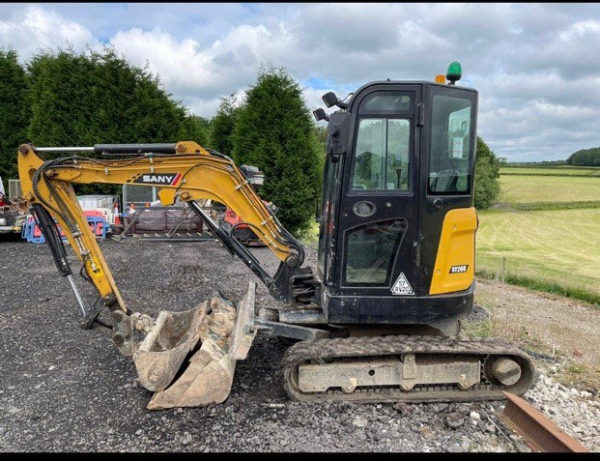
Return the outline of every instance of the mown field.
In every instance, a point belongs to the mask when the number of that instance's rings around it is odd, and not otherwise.
[[[501,175],[499,180],[501,188],[499,202],[512,203],[549,202],[600,201],[600,177],[581,177],[561,176],[505,175]]]
[[[569,296],[600,304],[600,177],[571,176],[570,172],[583,169],[567,168],[512,168],[501,169],[499,202],[491,209],[479,213],[480,225],[477,235],[477,269],[480,275],[503,279],[509,282]],[[533,170],[565,171],[563,176],[545,176],[527,173]],[[520,174],[501,174],[506,169]]]
[[[596,177],[600,176],[600,167],[581,167],[564,165],[566,166],[538,167],[512,167],[504,166],[500,168],[500,174],[504,176],[513,175],[524,175],[547,176],[581,176]]]

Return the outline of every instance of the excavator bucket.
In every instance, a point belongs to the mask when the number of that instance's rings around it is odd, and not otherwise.
[[[189,311],[180,313],[161,311],[154,326],[139,346],[133,357],[141,384],[147,389],[155,392],[148,405],[149,409],[166,409],[176,407],[186,407],[201,406],[222,402],[227,399],[232,385],[236,361],[245,359],[256,334],[254,318],[255,282],[250,282],[247,293],[239,303],[236,309],[232,303],[217,296]],[[187,359],[187,367],[173,383],[173,380]]]

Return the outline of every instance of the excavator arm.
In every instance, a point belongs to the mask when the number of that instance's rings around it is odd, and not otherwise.
[[[202,199],[210,199],[227,205],[246,222],[260,240],[284,263],[290,267],[297,267],[303,262],[304,254],[302,247],[280,223],[272,212],[263,202],[231,159],[214,151],[210,152],[194,142],[179,142],[175,144],[151,144],[99,145],[89,148],[36,148],[27,144],[20,145],[18,154],[19,172],[24,194],[31,201],[38,216],[47,214],[57,220],[83,266],[81,273],[93,283],[105,305],[116,305],[127,314],[127,309],[94,236],[87,226],[85,217],[73,190],[73,184],[128,184],[138,186],[157,186],[159,199],[166,206],[171,205],[178,199],[188,203],[202,218],[230,252],[239,256],[272,291],[276,298],[282,298],[272,279],[263,269],[251,253],[215,224],[194,201]],[[66,153],[71,151],[100,153],[110,156],[128,156],[127,158],[99,159],[76,155],[45,161],[37,154],[45,152]]]
[[[159,199],[166,206],[174,204],[176,200],[186,202],[203,220],[231,254],[236,255],[265,283],[274,297],[282,301],[289,301],[289,286],[304,259],[303,247],[281,224],[270,209],[261,200],[243,173],[229,157],[187,141],[174,144],[107,144],[88,147],[46,148],[23,144],[18,148],[18,168],[24,196],[30,201],[37,220],[49,246],[60,274],[68,278],[84,316],[83,327],[89,328],[104,305],[112,311],[112,340],[124,356],[133,356],[140,381],[147,389],[156,392],[148,407],[153,409],[221,403],[229,394],[236,361],[245,358],[256,333],[260,319],[254,319],[254,282],[250,283],[248,292],[235,309],[230,302],[217,296],[187,312],[161,311],[156,320],[143,313],[131,312],[125,304],[100,248],[75,195],[73,184],[128,184],[141,187],[157,186]],[[281,262],[277,274],[270,276],[249,251],[210,218],[195,201],[209,199],[227,205],[242,219]],[[61,227],[76,256],[81,262],[80,275],[95,286],[99,296],[91,309],[87,309],[77,289],[57,224]],[[173,382],[180,367],[191,351],[195,351],[185,372]],[[39,156],[44,153],[70,154],[46,161]],[[101,159],[78,155],[80,153],[103,154]]]

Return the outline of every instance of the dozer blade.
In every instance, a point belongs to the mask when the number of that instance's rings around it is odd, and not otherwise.
[[[195,325],[199,325],[197,331],[202,346],[191,356],[187,367],[177,380],[166,389],[158,389],[148,404],[148,409],[156,410],[177,407],[185,407],[202,406],[225,401],[230,393],[234,375],[236,361],[245,359],[256,334],[256,329],[253,324],[254,310],[255,282],[250,282],[248,291],[238,306],[237,311],[231,303],[219,297],[213,297],[209,303],[210,311],[198,322],[189,329],[195,331]],[[189,339],[175,348],[185,350],[196,335],[190,332]],[[195,311],[200,313],[202,304]],[[179,364],[185,359],[185,353]]]

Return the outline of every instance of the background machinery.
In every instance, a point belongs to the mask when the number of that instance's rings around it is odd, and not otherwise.
[[[23,199],[20,194],[18,180],[9,180],[9,193],[6,192],[1,176],[0,178],[0,235],[5,234],[17,235],[20,234],[27,218],[28,204]]]
[[[26,198],[31,201],[60,273],[69,278],[84,318],[83,326],[90,326],[104,305],[113,312],[112,340],[122,354],[133,357],[141,384],[155,393],[147,407],[156,409],[224,402],[230,391],[236,361],[245,358],[258,331],[299,340],[285,352],[282,366],[284,387],[292,400],[400,401],[474,400],[503,398],[502,390],[522,395],[533,382],[534,368],[527,354],[502,342],[460,339],[460,322],[473,305],[475,232],[478,224],[473,202],[477,101],[477,91],[453,85],[461,76],[449,71],[449,83],[420,81],[377,81],[362,86],[345,103],[329,92],[323,98],[326,105],[340,108],[328,117],[321,108],[314,115],[329,121],[317,268],[304,267],[304,248],[280,223],[270,208],[258,197],[245,173],[226,156],[193,143],[98,145],[86,148],[45,148],[24,144],[19,147],[19,173]],[[216,297],[186,312],[161,311],[155,321],[146,314],[131,312],[122,298],[95,239],[90,234],[71,186],[80,183],[108,183],[159,187],[159,198],[166,207],[177,199],[186,202],[230,253],[239,257],[279,302],[279,309],[266,311],[254,305],[254,283],[238,304]],[[223,203],[239,216],[281,262],[275,274],[268,274],[255,256],[230,233],[214,222],[195,201],[205,199]],[[72,270],[60,238],[56,238],[56,219],[82,263],[79,273],[96,287],[99,296],[92,307],[86,306],[72,280]],[[111,159],[83,157],[80,152],[108,153]],[[64,155],[45,162],[39,155],[50,152]],[[184,361],[188,367],[178,375]]]

